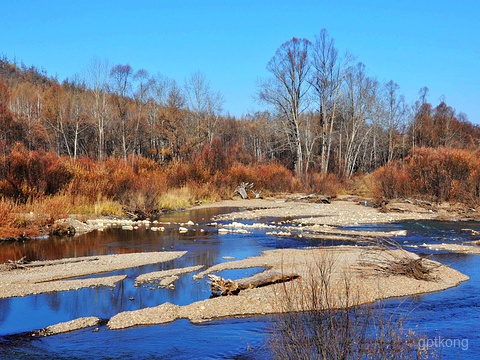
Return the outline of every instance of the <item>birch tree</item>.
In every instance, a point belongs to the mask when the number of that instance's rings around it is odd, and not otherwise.
[[[320,139],[321,143],[321,171],[324,176],[327,174],[332,147],[335,122],[338,116],[342,87],[343,82],[352,58],[348,53],[343,58],[339,58],[338,51],[336,48],[334,39],[330,37],[325,28],[320,33],[315,39],[312,52],[312,61],[313,69],[310,81],[314,90],[316,101],[318,105],[320,122],[320,128],[321,132],[314,140]]]
[[[366,75],[365,66],[361,62],[346,75],[346,91],[343,103],[343,132],[345,136],[345,148],[343,154],[343,171],[348,177],[352,176],[355,170],[363,144],[367,139],[373,127],[369,127],[367,121],[372,120],[374,113],[374,105],[378,95],[378,82]]]
[[[91,110],[93,121],[95,122],[97,133],[97,156],[99,161],[103,161],[106,157],[105,150],[105,132],[107,124],[108,105],[107,96],[109,77],[109,65],[107,60],[103,61],[97,58],[93,58],[86,71],[87,73],[86,78],[88,86],[93,96],[93,101],[91,104]]]
[[[304,159],[300,129],[300,122],[302,114],[308,106],[307,96],[310,85],[307,80],[309,75],[311,66],[309,56],[311,44],[307,39],[302,39],[292,38],[291,40],[281,45],[274,56],[267,65],[267,70],[271,73],[272,77],[261,82],[258,97],[262,102],[269,104],[274,108],[278,117],[282,121],[288,143],[294,155],[294,167],[297,174],[301,176],[304,172]]]
[[[189,76],[191,77],[185,81],[185,92],[188,106],[191,112],[192,124],[193,129],[195,129],[194,133],[201,137],[197,140],[201,143],[207,141],[211,143],[215,135],[217,125],[224,101],[224,99],[221,93],[211,90],[210,84],[203,73],[198,71]]]

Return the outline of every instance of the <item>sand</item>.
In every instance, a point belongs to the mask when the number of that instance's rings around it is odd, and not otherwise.
[[[149,283],[160,280],[160,282],[165,279],[172,279],[175,277],[178,279],[177,275],[185,274],[190,272],[194,272],[199,270],[204,267],[202,265],[193,266],[182,268],[146,273],[138,276],[135,281],[135,285],[137,286],[144,283]],[[170,281],[165,284],[169,285],[171,283]]]
[[[393,212],[381,212],[377,209],[363,205],[369,201],[357,198],[343,196],[329,204],[298,201],[287,201],[284,199],[264,199],[227,201],[221,202],[221,206],[231,207],[236,206],[241,207],[254,208],[219,216],[218,215],[217,220],[228,220],[233,221],[243,219],[280,218],[289,218],[295,223],[309,225],[345,226],[362,224],[385,223],[404,220],[421,219],[432,219],[438,216],[439,214],[424,208],[407,203],[390,203],[388,208],[396,210]]]
[[[416,247],[425,248],[436,251],[446,251],[459,253],[470,254],[480,254],[480,246],[473,245],[453,244],[447,244],[441,243],[443,244],[433,244],[415,245],[409,246],[413,248]]]
[[[187,251],[155,252],[107,255],[74,258],[43,262],[39,261],[30,263],[24,268],[9,270],[6,265],[0,271],[0,298],[5,298],[23,296],[48,292],[74,290],[86,287],[99,286],[111,286],[124,279],[126,275],[87,279],[67,280],[69,279],[130,268],[169,261],[185,255]]]

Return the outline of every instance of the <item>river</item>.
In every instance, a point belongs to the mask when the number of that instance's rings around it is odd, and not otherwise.
[[[152,285],[134,286],[135,277],[142,273],[200,264],[208,266],[227,261],[224,257],[239,259],[259,254],[263,250],[290,247],[300,247],[333,243],[294,237],[282,237],[266,235],[264,230],[252,230],[253,234],[218,234],[216,228],[208,226],[211,216],[234,209],[206,209],[170,214],[159,220],[171,223],[164,232],[153,232],[147,229],[129,231],[114,229],[93,232],[70,239],[48,238],[19,243],[0,243],[0,262],[25,256],[30,260],[44,260],[68,257],[148,251],[188,250],[188,255],[170,262],[119,271],[102,275],[128,274],[128,278],[113,288],[90,288],[73,291],[27,296],[22,298],[0,299],[0,359],[127,359],[266,359],[265,337],[268,332],[269,317],[257,317],[242,319],[226,319],[194,325],[187,320],[181,320],[165,325],[137,327],[113,332],[103,325],[94,333],[92,328],[34,340],[20,334],[84,316],[97,316],[106,320],[119,312],[155,306],[165,302],[181,305],[208,298],[210,293],[206,280],[192,281],[192,274],[183,274],[175,284],[175,289],[164,288],[160,289]],[[435,346],[445,359],[480,359],[480,333],[477,329],[480,322],[480,256],[412,249],[412,251],[432,254],[432,258],[450,266],[470,276],[471,280],[446,291],[407,298],[386,300],[382,303],[386,308],[407,310],[409,315],[404,326],[426,334],[428,345]],[[407,235],[396,239],[405,246],[425,243],[456,242],[474,238],[470,230],[480,231],[480,222],[407,221],[391,224],[368,225],[345,228],[357,230],[407,230]],[[233,279],[243,277],[263,270],[263,268],[224,271],[219,275]],[[186,234],[179,233],[177,223],[185,223],[190,220],[196,223]]]

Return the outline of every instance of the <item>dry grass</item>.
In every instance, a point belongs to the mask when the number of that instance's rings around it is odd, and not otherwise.
[[[40,215],[48,223],[52,223],[58,219],[66,218],[72,209],[72,204],[70,195],[66,194],[60,194],[62,195],[47,196],[41,197],[31,198],[22,206],[25,213],[32,213],[36,215]]]
[[[0,198],[0,239],[13,239],[21,237],[28,237],[40,235],[39,227],[41,222],[37,221],[27,220],[25,215],[21,215],[24,213],[24,208],[11,200]]]
[[[185,186],[179,189],[172,189],[161,195],[158,200],[158,207],[165,209],[177,209],[189,207],[193,204],[195,200],[193,195],[189,187]]]

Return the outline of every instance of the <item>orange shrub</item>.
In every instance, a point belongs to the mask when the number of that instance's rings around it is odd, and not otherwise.
[[[113,184],[111,180],[111,177],[104,163],[98,163],[86,158],[82,158],[72,165],[72,170],[74,175],[72,181],[70,182],[68,190],[72,195],[85,197],[93,203],[100,196],[111,197],[113,194]]]
[[[14,149],[10,154],[1,157],[0,162],[0,195],[6,196],[24,202],[31,197],[56,194],[68,185],[73,175],[68,168],[67,164],[69,160],[50,152],[41,154],[34,151],[29,151],[21,144],[17,144]]]
[[[478,204],[480,200],[480,174],[479,169],[480,163],[478,152],[453,148],[446,148],[442,147],[437,149],[431,148],[420,148],[410,155],[403,166],[398,162],[384,166],[373,173],[376,182],[375,193],[377,197],[393,198],[414,196],[439,201],[455,201],[473,204]]]
[[[404,167],[398,162],[392,162],[374,171],[372,174],[374,181],[373,197],[377,199],[393,199],[409,197],[411,192],[410,185],[411,180],[410,175],[405,167]]]
[[[191,182],[204,183],[211,179],[211,176],[208,171],[200,160],[194,159],[190,162],[176,161],[171,164],[167,171],[167,181],[168,187],[175,188],[180,188]]]
[[[242,182],[247,182],[254,183],[255,189],[267,191],[274,193],[288,192],[298,189],[298,184],[291,171],[280,164],[276,163],[244,165],[240,163],[236,163],[223,172],[217,174],[215,180],[215,184],[219,187],[234,189],[237,186]]]
[[[348,186],[345,179],[335,174],[329,174],[326,176],[320,173],[309,174],[309,181],[308,183],[309,187],[309,191],[314,193],[326,195],[335,197],[339,193],[343,191]]]
[[[287,169],[282,165],[278,163],[261,164],[255,168],[254,173],[256,178],[255,185],[260,189],[265,189],[269,190],[273,192],[289,192],[293,190],[294,181],[294,177],[291,171]]]

